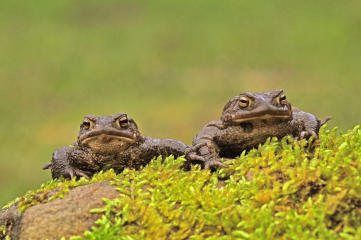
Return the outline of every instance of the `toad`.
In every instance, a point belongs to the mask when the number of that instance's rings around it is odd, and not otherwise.
[[[147,164],[154,158],[160,156],[164,158],[172,155],[176,158],[187,154],[190,148],[181,141],[170,139],[154,139],[142,136],[139,131],[135,121],[122,112],[111,116],[99,116],[89,115],[85,117],[81,125],[78,137],[76,142],[58,149],[53,154],[51,162],[45,165],[43,169],[51,169],[52,177],[54,179],[62,176],[66,178],[83,177],[89,179],[95,173],[112,167],[117,174],[126,168],[132,168],[137,169]]]
[[[244,151],[248,151],[266,142],[267,138],[274,137],[280,139],[290,134],[295,140],[307,139],[312,136],[317,140],[320,127],[333,117],[327,117],[321,120],[315,117],[313,114],[305,112],[291,106],[287,99],[282,89],[271,92],[261,92],[257,93],[243,92],[239,95],[234,97],[225,105],[221,118],[210,122],[194,137],[192,149],[189,153],[188,158],[193,161],[203,162],[204,168],[208,170],[217,166],[227,168],[229,167],[220,160],[228,160],[233,159],[238,156]]]

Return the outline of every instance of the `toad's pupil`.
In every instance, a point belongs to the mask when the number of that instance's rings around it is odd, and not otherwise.
[[[127,122],[127,118],[123,117],[125,118],[122,118],[118,121],[122,122],[120,123]]]
[[[243,98],[241,99],[240,100],[240,104],[242,107],[246,107],[248,105],[249,101],[248,99]]]

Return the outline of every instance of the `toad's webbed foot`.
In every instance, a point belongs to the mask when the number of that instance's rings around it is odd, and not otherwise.
[[[318,139],[318,137],[316,133],[314,132],[316,131],[308,130],[306,131],[302,131],[300,134],[299,139],[301,140],[305,138],[308,139],[312,136],[314,136],[314,139]]]
[[[83,177],[88,180],[92,179],[87,175],[92,175],[89,172],[83,171],[79,169],[72,167],[68,166],[68,167],[64,169],[64,174],[62,174],[65,178],[69,178],[69,176],[72,180],[75,177]]]
[[[209,127],[213,126],[218,128],[219,130],[223,130],[227,128],[228,124],[227,122],[222,121],[218,119],[219,120],[215,120],[208,123],[205,127]]]
[[[232,114],[223,114],[221,117],[222,122],[227,123],[228,123],[232,122],[233,116]]]
[[[189,159],[192,161],[192,160],[195,161],[199,161],[203,162],[207,161],[203,158],[205,157],[200,156],[195,153],[189,153],[188,158]]]
[[[44,169],[42,170],[51,169],[51,167],[52,163],[48,163],[46,164],[41,168]]]
[[[229,168],[229,166],[221,162],[221,159],[217,158],[212,158],[212,159],[201,156],[198,155],[194,153],[190,153],[188,156],[188,159],[191,161],[200,161],[204,163],[204,170],[211,170],[211,169],[216,167]]]
[[[221,162],[221,159],[217,156],[219,155],[214,153],[212,154],[203,156],[199,154],[196,153],[198,153],[200,148],[204,147],[208,147],[208,145],[206,142],[202,142],[204,143],[197,144],[194,146],[188,154],[187,158],[191,161],[198,161],[203,162],[205,171],[206,170],[209,170],[216,167],[229,168],[229,166]]]
[[[320,126],[324,125],[325,123],[332,119],[332,116],[328,116],[323,119],[318,119],[318,120],[320,124]]]
[[[204,169],[207,170],[211,170],[211,169],[216,167],[229,168],[229,166],[223,163],[219,160],[213,159],[215,160],[208,160],[205,162]]]
[[[81,170],[77,168],[73,167],[69,166],[71,165],[65,166],[61,166],[61,168],[57,167],[58,166],[53,167],[52,164],[53,163],[48,163],[44,165],[42,169],[44,170],[49,169],[51,169],[53,179],[58,178],[61,176],[65,177],[63,178],[68,178],[72,179],[75,177],[83,177],[88,180],[92,179],[89,177],[93,174],[90,172]]]

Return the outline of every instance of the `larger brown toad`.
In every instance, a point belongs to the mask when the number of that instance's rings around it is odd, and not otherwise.
[[[304,112],[296,108],[291,107],[291,104],[287,100],[283,90],[276,90],[272,92],[263,92],[257,93],[243,92],[239,95],[232,98],[224,107],[221,119],[215,120],[209,123],[194,137],[192,150],[188,156],[189,159],[203,162],[205,169],[209,169],[215,166],[228,167],[227,165],[221,162],[221,157],[227,160],[239,156],[244,150],[249,151],[250,149],[258,147],[259,144],[265,143],[268,138],[273,137],[280,139],[287,135],[292,135],[294,139],[301,139],[313,136],[317,139],[320,127],[333,117],[327,117],[322,120],[317,118],[311,113]]]

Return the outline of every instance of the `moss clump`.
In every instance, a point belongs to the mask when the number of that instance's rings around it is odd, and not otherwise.
[[[258,149],[252,151],[229,163],[231,169],[222,169],[212,173],[194,167],[189,173],[178,170],[184,160],[180,158],[174,161],[171,157],[162,164],[160,157],[140,171],[127,170],[117,176],[113,183],[119,187],[120,197],[111,201],[105,198],[106,207],[102,209],[94,209],[93,212],[104,212],[104,216],[95,223],[99,225],[90,232],[85,232],[84,237],[72,237],[73,240],[84,239],[341,239],[361,239],[361,132],[358,126],[344,134],[336,135],[336,129],[324,132],[324,126],[321,130],[317,148],[310,151],[312,145],[305,140],[298,142],[286,137],[279,143],[276,138],[269,141]]]
[[[0,239],[8,240],[12,240],[11,239],[7,234],[7,227],[5,225],[1,225],[3,226],[0,226]]]
[[[309,141],[295,141],[289,137],[285,137],[279,142],[275,139],[271,139],[257,149],[251,151],[228,163],[230,169],[220,169],[213,173],[194,167],[188,173],[180,170],[185,158],[179,158],[175,160],[171,157],[162,162],[160,157],[139,171],[126,169],[122,174],[116,175],[112,171],[98,174],[91,182],[105,178],[117,186],[120,197],[112,200],[103,199],[107,206],[101,209],[93,209],[92,212],[103,213],[102,218],[96,221],[97,227],[84,233],[83,237],[77,236],[72,237],[73,240],[86,239],[361,239],[361,131],[358,126],[344,134],[336,135],[336,128],[331,131],[325,131],[323,126],[320,132],[320,139],[313,144]],[[85,179],[68,181],[62,179],[50,182],[44,185],[51,189],[61,188],[55,194],[68,191],[69,187],[88,183]],[[22,207],[33,202],[36,191],[21,200]],[[47,192],[43,189],[41,194]]]
[[[6,226],[5,225],[1,225],[0,228],[0,239],[4,238],[4,237],[6,234]]]

